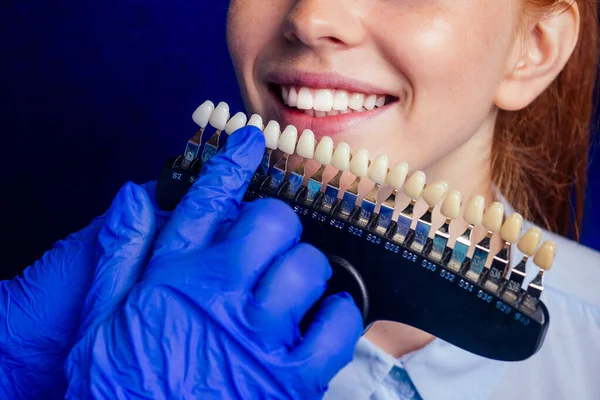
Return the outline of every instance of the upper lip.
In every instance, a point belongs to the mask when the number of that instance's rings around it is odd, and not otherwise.
[[[366,94],[387,95],[391,95],[388,90],[370,83],[354,79],[340,74],[332,73],[318,73],[296,70],[269,72],[265,77],[265,81],[272,84],[281,85],[305,87],[316,89],[332,89],[345,90],[350,92]]]

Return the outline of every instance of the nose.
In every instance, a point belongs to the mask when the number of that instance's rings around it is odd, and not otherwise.
[[[300,43],[315,49],[323,49],[356,46],[364,40],[365,32],[363,20],[370,8],[370,4],[377,0],[298,0],[288,14],[284,30],[284,37],[292,43]]]

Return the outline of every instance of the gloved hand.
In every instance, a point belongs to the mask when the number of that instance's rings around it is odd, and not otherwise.
[[[362,329],[362,317],[349,295],[336,295],[325,299],[306,333],[302,337],[298,325],[303,316],[324,291],[331,269],[324,255],[309,245],[298,244],[302,226],[291,208],[278,200],[264,200],[242,205],[241,200],[264,149],[264,137],[256,128],[250,127],[235,132],[229,139],[224,152],[213,157],[206,165],[201,176],[173,213],[155,243],[153,255],[139,283],[133,284],[144,266],[135,264],[104,263],[96,272],[94,282],[107,276],[132,285],[129,295],[124,288],[112,299],[96,295],[110,280],[94,285],[88,296],[80,338],[64,365],[69,382],[66,398],[105,398],[118,399],[141,398],[259,399],[271,398],[314,399],[322,397],[329,381],[351,358]]]
[[[0,399],[62,398],[66,389],[66,382],[62,368],[68,354],[75,342],[80,324],[82,308],[97,265],[104,270],[107,263],[117,262],[120,268],[137,268],[146,264],[155,234],[155,230],[152,206],[144,189],[128,183],[120,191],[106,215],[93,221],[88,227],[58,243],[38,261],[13,280],[0,282]],[[107,298],[119,291],[119,287],[104,286],[95,292],[96,297]],[[97,282],[110,278],[96,275]]]

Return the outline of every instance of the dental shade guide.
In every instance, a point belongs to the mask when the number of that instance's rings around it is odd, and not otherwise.
[[[289,125],[282,133],[277,122],[271,120],[263,130],[266,143],[265,155],[246,193],[245,202],[267,197],[280,198],[295,210],[303,225],[302,241],[314,245],[328,256],[333,270],[325,296],[341,291],[350,292],[363,315],[365,328],[380,320],[396,321],[416,327],[474,354],[503,361],[517,361],[529,358],[541,348],[549,323],[549,313],[540,298],[543,290],[543,274],[551,268],[556,250],[554,243],[546,242],[538,248],[542,232],[537,228],[530,229],[520,238],[523,220],[519,214],[513,214],[504,221],[504,206],[496,202],[486,209],[483,197],[475,196],[468,201],[461,216],[462,196],[443,182],[426,185],[426,175],[420,171],[410,174],[407,163],[400,163],[389,169],[386,155],[380,155],[370,163],[367,150],[358,150],[353,156],[347,143],[334,144],[330,137],[322,137],[317,146],[314,133],[305,129],[298,139],[298,131]],[[166,162],[157,186],[158,203],[173,208],[195,179],[203,162],[197,157],[185,169],[182,161],[189,153]],[[194,119],[203,130],[209,120],[216,130],[232,134],[246,122],[246,116],[238,113],[229,120],[229,108],[221,105],[210,111],[208,101]],[[453,243],[449,228],[461,218],[467,222],[468,228]],[[439,205],[446,222],[434,232],[431,225],[432,211]],[[358,181],[367,178],[376,185],[362,200],[358,195]],[[537,276],[525,286],[527,261],[530,257],[539,268]],[[509,251],[515,244],[524,256],[517,265],[511,266]],[[505,246],[496,254],[491,251],[490,242],[493,235],[498,235]],[[411,203],[400,211],[396,205],[396,198],[401,189]],[[473,242],[473,230],[482,225],[488,233],[480,243]],[[377,199],[381,185],[391,186],[392,194],[380,204]],[[340,189],[341,176],[350,173],[356,179],[345,191]],[[305,163],[312,159],[321,166],[312,176],[306,175]],[[427,211],[421,216],[414,214],[414,205],[421,199],[428,205]],[[324,186],[323,171],[330,166],[336,170],[336,176]],[[254,114],[246,123],[263,128],[262,118]],[[300,164],[291,170],[287,160],[293,155],[300,157]],[[272,157],[274,150],[283,154],[283,158],[274,163]],[[222,113],[226,108],[227,118],[213,116],[215,111]],[[344,101],[333,95],[333,106]],[[357,99],[348,98],[345,103],[350,104]],[[218,141],[209,144],[218,148]],[[181,173],[180,180],[172,177]]]

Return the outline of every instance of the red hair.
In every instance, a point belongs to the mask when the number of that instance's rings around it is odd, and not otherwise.
[[[557,78],[544,93],[529,106],[517,112],[500,111],[492,149],[492,179],[513,207],[527,219],[551,231],[566,235],[572,231],[576,240],[579,240],[584,208],[590,138],[590,127],[595,96],[595,87],[598,64],[598,5],[596,0],[577,0],[581,15],[581,23],[578,43],[571,58]],[[524,0],[524,12],[556,12],[561,0]]]

